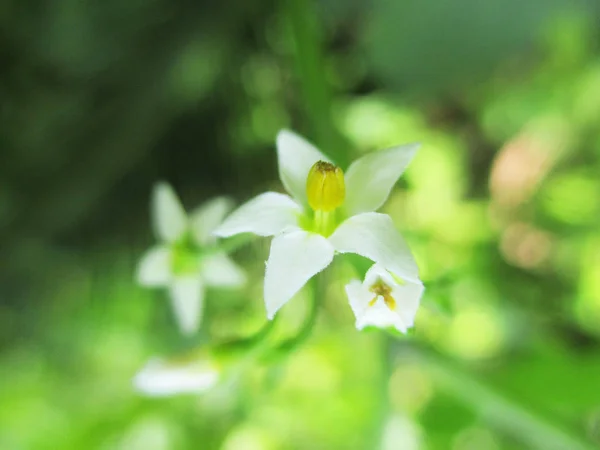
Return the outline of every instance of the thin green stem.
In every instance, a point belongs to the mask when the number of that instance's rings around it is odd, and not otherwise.
[[[215,354],[230,356],[242,352],[249,352],[258,347],[266,340],[274,328],[276,321],[276,317],[272,320],[269,320],[255,333],[247,337],[237,338],[214,345],[213,350]]]
[[[301,84],[303,94],[305,114],[309,120],[315,142],[334,160],[341,165],[346,166],[349,158],[344,150],[345,146],[342,138],[335,128],[332,120],[330,87],[324,75],[325,60],[322,50],[322,29],[316,10],[316,2],[309,0],[285,0],[285,14],[289,27],[294,45],[294,57],[296,72]]]
[[[277,318],[277,316],[272,320],[266,322],[261,329],[249,337],[232,340],[228,342],[223,342],[213,346],[213,353],[222,358],[237,358],[241,354],[245,355],[244,360],[249,360],[255,357],[268,362],[274,361],[282,358],[290,354],[297,348],[302,345],[311,334],[316,322],[318,307],[318,301],[324,289],[325,282],[322,274],[318,274],[311,282],[312,289],[309,308],[306,318],[297,333],[292,337],[285,340],[274,347],[269,347],[268,338],[274,328]]]

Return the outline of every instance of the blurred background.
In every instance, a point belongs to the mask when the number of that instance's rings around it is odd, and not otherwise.
[[[185,0],[103,1],[58,0],[53,2],[7,0],[0,3],[0,449],[221,449],[225,450],[328,449],[446,449],[457,450],[542,449],[600,449],[600,6],[595,0],[458,0],[454,1],[318,0],[205,2]],[[242,292],[209,292],[203,333],[193,339],[179,337],[165,293],[136,286],[134,272],[142,252],[154,242],[148,212],[152,184],[161,178],[173,184],[188,210],[216,195],[227,194],[241,202],[266,189],[280,190],[273,141],[283,126],[303,134],[344,166],[359,154],[415,140],[423,146],[385,207],[415,252],[426,289],[414,332],[398,343],[377,332],[357,332],[343,292],[344,279],[334,278],[322,302],[315,331],[299,350],[275,365],[250,368],[234,387],[197,397],[147,399],[132,390],[131,378],[150,356],[175,354],[206,338],[250,334],[264,323],[261,283],[269,240],[259,239],[234,253],[252,279]],[[291,334],[303,316],[302,294],[283,310],[280,325]]]

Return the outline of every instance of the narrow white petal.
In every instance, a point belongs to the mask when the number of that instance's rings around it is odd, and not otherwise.
[[[181,332],[187,335],[193,334],[199,327],[203,310],[204,298],[204,287],[198,275],[192,275],[188,276],[181,276],[174,279],[170,286],[170,294],[175,317]]]
[[[136,374],[133,380],[134,387],[141,393],[153,397],[159,397],[183,394],[200,393],[205,391],[216,385],[219,379],[219,372],[217,368],[207,360],[202,360],[186,362],[177,364],[169,362],[159,358],[153,358]]]
[[[334,254],[333,246],[321,235],[298,230],[276,236],[272,241],[269,258],[266,267],[264,294],[268,318],[272,319],[277,311],[288,301],[305,285],[308,280],[328,266],[332,261]]]
[[[244,271],[224,253],[218,253],[203,258],[201,269],[202,278],[208,286],[236,287],[243,285],[246,281],[246,276]]]
[[[190,217],[192,231],[198,243],[205,245],[210,243],[215,239],[212,233],[222,222],[228,212],[232,210],[233,206],[233,200],[227,197],[217,197],[203,204],[192,213]]]
[[[298,217],[302,212],[302,208],[293,200],[288,196],[283,194],[272,192],[267,192],[256,197],[241,206],[225,219],[223,223],[213,232],[216,236],[223,237],[227,237],[246,232],[253,233],[262,236],[268,236],[277,234],[289,228],[297,227]]]
[[[354,253],[368,258],[375,262],[380,264],[399,277],[409,281],[419,282],[417,265],[408,246],[400,234],[396,229],[391,219],[388,215],[377,213],[364,213],[351,217],[343,222],[329,238],[336,250],[342,253]]]
[[[287,130],[283,130],[278,133],[277,140],[277,147],[279,171],[280,178],[287,191],[297,200],[303,205],[307,205],[306,188],[307,176],[312,166],[319,161],[331,162],[318,149],[303,138],[293,132]]]
[[[414,324],[415,317],[420,304],[421,297],[424,291],[424,287],[422,283],[405,282],[407,283],[393,287],[392,296],[395,299],[398,313],[402,318],[407,327],[412,327]]]
[[[172,242],[183,235],[187,226],[187,215],[177,195],[171,186],[165,182],[159,182],[154,186],[152,201],[152,218],[156,233],[158,238],[167,242]]]
[[[370,153],[353,162],[348,169],[345,176],[346,188],[346,199],[345,203],[348,213],[352,215],[364,212],[376,211],[383,205],[393,187],[414,156],[420,144],[408,144],[384,150]]]
[[[171,253],[168,247],[162,246],[149,249],[142,257],[137,268],[137,275],[136,277],[139,284],[145,286],[163,286],[167,284],[171,278]]]

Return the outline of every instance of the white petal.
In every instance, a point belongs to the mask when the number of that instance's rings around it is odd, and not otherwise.
[[[345,204],[349,214],[353,215],[363,212],[375,211],[383,205],[393,187],[414,156],[420,144],[408,144],[368,154],[353,162],[348,169],[345,176],[346,188],[346,197]]]
[[[198,328],[200,323],[203,310],[204,298],[204,287],[198,275],[191,275],[189,276],[181,276],[174,279],[170,287],[170,293],[174,314],[181,332],[187,335],[193,334]]]
[[[283,194],[272,192],[267,192],[256,197],[241,206],[225,219],[225,221],[213,232],[216,236],[223,237],[227,237],[242,233],[248,232],[263,236],[268,236],[280,233],[286,229],[296,227],[299,215],[302,213],[302,208],[288,196]]]
[[[421,297],[424,291],[424,287],[422,283],[407,282],[405,284],[395,287],[392,292],[392,297],[396,300],[397,312],[399,313],[407,327],[413,327],[415,318],[419,306]]]
[[[171,186],[165,182],[158,182],[154,188],[152,202],[152,218],[156,233],[158,238],[168,242],[172,242],[183,235],[187,226],[187,215],[177,195]]]
[[[219,372],[217,368],[207,360],[202,360],[176,364],[157,358],[153,358],[134,376],[133,383],[138,391],[146,395],[155,397],[160,396],[168,396],[180,394],[199,393],[206,391],[215,385],[219,379]]]
[[[201,262],[202,266],[201,270],[203,279],[208,286],[236,287],[243,285],[246,281],[246,277],[245,272],[224,253],[218,253],[203,258]]]
[[[356,253],[382,265],[388,270],[405,280],[419,282],[418,273],[418,268],[408,246],[400,234],[396,229],[391,219],[388,215],[377,213],[364,213],[351,217],[343,222],[329,238],[336,250],[342,253]]]
[[[357,316],[356,325],[357,329],[362,329],[366,326],[373,326],[381,328],[393,327],[402,333],[406,333],[408,326],[404,321],[401,315],[389,309],[381,296],[376,301],[374,305],[366,307],[362,314]]]
[[[269,258],[267,262],[264,289],[264,296],[268,318],[272,319],[277,311],[299,291],[311,277],[320,272],[330,264],[334,255],[333,246],[321,235],[299,230],[277,236],[272,240]]]
[[[312,166],[319,161],[331,162],[318,149],[303,138],[296,134],[288,130],[283,130],[278,133],[277,140],[277,147],[279,171],[279,175],[282,182],[287,191],[297,200],[303,205],[307,205],[306,188],[307,176]]]
[[[359,280],[353,280],[345,286],[345,290],[352,310],[357,318],[363,315],[364,311],[368,306],[369,301],[375,296],[367,290]]]
[[[230,198],[224,197],[217,197],[205,203],[195,210],[190,216],[192,231],[198,243],[205,245],[215,239],[212,233],[223,221],[226,215],[233,207],[233,202]]]
[[[384,266],[376,263],[372,265],[366,273],[363,284],[367,288],[375,284],[378,280],[382,280],[385,284],[392,288],[396,288],[399,284],[390,273],[386,270]]]
[[[147,251],[142,257],[138,265],[137,272],[137,279],[138,283],[144,286],[163,286],[167,284],[171,278],[171,253],[168,247],[161,246],[159,247],[155,247]]]

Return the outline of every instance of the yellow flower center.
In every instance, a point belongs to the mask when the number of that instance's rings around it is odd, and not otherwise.
[[[375,294],[375,297],[369,302],[369,306],[374,306],[379,296],[382,296],[386,305],[387,305],[390,310],[395,311],[397,305],[395,299],[391,296],[392,289],[380,279],[370,287],[370,291]]]
[[[338,167],[330,163],[322,161],[319,161],[312,166],[307,178],[306,190],[309,205],[315,211],[330,212],[341,206],[345,198],[345,185],[343,171]]]

